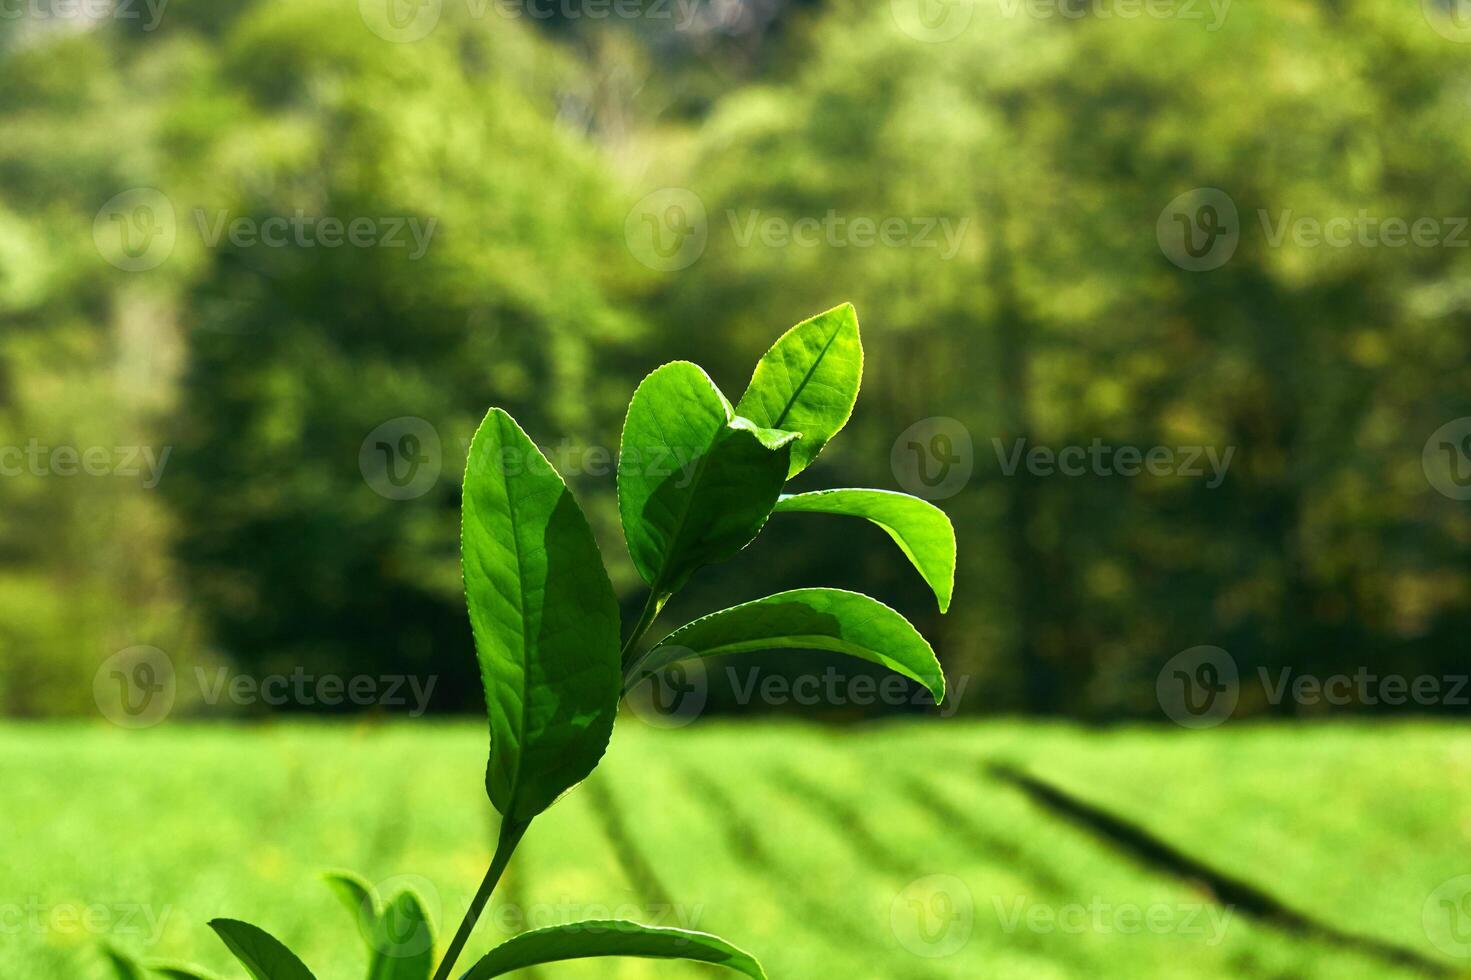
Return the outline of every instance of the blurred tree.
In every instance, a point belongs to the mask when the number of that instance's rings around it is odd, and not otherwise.
[[[1230,649],[1245,673],[1281,665],[1319,672],[1383,663],[1432,671],[1453,664],[1471,605],[1465,505],[1434,492],[1421,471],[1421,447],[1439,424],[1471,413],[1471,340],[1466,332],[1468,251],[1451,247],[1331,247],[1274,235],[1283,217],[1433,219],[1445,234],[1471,206],[1457,172],[1470,147],[1465,123],[1469,54],[1394,4],[1229,6],[1226,20],[1096,17],[1096,6],[949,4],[954,33],[891,12],[846,5],[830,11],[795,82],[732,94],[703,130],[700,151],[682,179],[706,206],[708,246],[692,268],[669,276],[666,318],[681,323],[699,315],[711,364],[748,361],[775,323],[852,298],[863,315],[869,370],[857,418],[808,483],[890,485],[904,474],[867,467],[914,421],[953,415],[974,438],[975,479],[947,505],[963,532],[956,609],[939,628],[951,669],[978,675],[971,705],[1087,714],[1153,713],[1155,673],[1176,652],[1203,643]],[[1202,446],[1235,453],[1220,485],[1206,476],[1072,476],[1009,463],[1016,448],[1090,446]],[[1216,270],[1188,271],[1166,257],[1173,224],[1156,227],[1172,198],[1196,188],[1222,188],[1239,215],[1237,252]],[[852,556],[837,566],[805,560],[787,570],[795,584],[844,578]],[[897,221],[897,241],[859,240],[853,221]],[[893,588],[907,609],[922,605],[921,586],[896,567]]]

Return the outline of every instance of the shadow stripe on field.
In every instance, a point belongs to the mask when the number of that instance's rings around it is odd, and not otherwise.
[[[1017,767],[992,763],[984,768],[990,776],[1021,791],[1037,805],[1084,829],[1147,868],[1207,887],[1219,904],[1226,905],[1276,928],[1307,938],[1336,943],[1382,961],[1437,977],[1456,976],[1457,971],[1412,949],[1372,937],[1346,931],[1293,908],[1258,887],[1209,866],[1133,822],[1083,800]]]

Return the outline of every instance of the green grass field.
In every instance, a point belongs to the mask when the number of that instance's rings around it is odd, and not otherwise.
[[[469,950],[481,950],[526,925],[612,915],[714,930],[759,955],[773,979],[1174,978],[1416,977],[1471,966],[1432,943],[1423,916],[1440,883],[1471,871],[1471,728],[1437,723],[1230,726],[1207,732],[925,722],[844,730],[778,725],[701,724],[675,733],[622,719],[605,766],[535,824]],[[476,724],[168,726],[144,732],[62,725],[0,726],[0,786],[4,786],[5,840],[0,892],[0,978],[106,978],[96,944],[106,935],[136,954],[196,962],[225,978],[241,976],[204,923],[219,914],[256,921],[289,943],[324,980],[360,978],[366,960],[349,918],[318,877],[323,869],[353,868],[373,880],[414,882],[446,931],[457,922],[486,863],[495,819],[481,789],[486,737]],[[1353,942],[1282,925],[1231,903],[995,775],[994,765],[1009,764],[1256,889]],[[653,961],[608,960],[540,969],[547,978],[715,977],[722,971]]]

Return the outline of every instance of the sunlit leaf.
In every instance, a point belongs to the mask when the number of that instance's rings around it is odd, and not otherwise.
[[[312,974],[296,955],[276,939],[256,926],[237,920],[218,918],[208,923],[254,980],[314,980]]]
[[[432,925],[418,898],[412,891],[404,890],[391,900],[378,918],[373,936],[374,953],[367,980],[428,980],[434,968],[434,947]]]
[[[586,921],[523,933],[491,951],[464,974],[461,980],[489,980],[516,970],[541,964],[594,957],[632,957],[691,960],[723,966],[757,980],[765,980],[765,973],[753,957],[718,937],[708,934],[664,927],[650,927],[627,921]]]
[[[652,673],[680,660],[771,649],[813,649],[848,654],[887,667],[923,685],[939,704],[944,699],[945,679],[931,646],[902,615],[869,596],[836,589],[802,589],[780,593],[726,609],[694,621],[666,636],[639,663],[626,682],[629,689]]]
[[[956,559],[956,539],[953,526],[945,513],[927,501],[902,493],[871,489],[833,489],[780,497],[775,508],[776,512],[817,512],[866,518],[884,529],[909,559],[934,591],[941,613],[948,609],[952,596]]]
[[[732,407],[704,371],[687,361],[664,365],[645,378],[634,394],[624,426],[618,466],[619,507],[627,543],[636,568],[658,597],[668,596],[682,586],[698,567],[731,558],[754,538],[771,513],[785,479],[796,433],[765,428],[733,414]]]
[[[511,417],[499,409],[491,409],[474,437],[465,473],[462,519],[462,562],[469,610],[484,686],[492,738],[486,788],[494,805],[511,822],[526,823],[594,769],[608,744],[616,711],[620,678],[618,607],[589,525],[561,477]]]
[[[846,424],[856,402],[862,377],[863,355],[856,312],[850,302],[801,322],[782,335],[760,360],[735,412],[760,426],[802,433],[803,438],[792,447],[788,477],[797,475],[813,461],[825,445]]]

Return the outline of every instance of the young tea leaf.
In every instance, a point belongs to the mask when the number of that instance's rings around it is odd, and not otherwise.
[[[372,943],[374,952],[367,980],[428,980],[434,967],[434,946],[432,926],[418,898],[412,891],[404,890],[391,901],[377,920]]]
[[[934,591],[942,614],[948,609],[952,596],[956,559],[956,540],[953,526],[945,513],[927,501],[903,493],[868,489],[835,489],[783,496],[777,501],[776,512],[814,512],[863,517],[878,525],[888,533]]]
[[[805,469],[849,419],[858,395],[862,375],[863,355],[856,312],[849,302],[797,324],[781,336],[758,363],[745,393],[736,407],[736,412],[761,426],[802,433],[803,439],[792,447],[788,479]]]
[[[108,961],[114,973],[118,980],[145,980],[145,973],[141,964],[130,955],[110,945],[104,944],[101,948],[103,955]]]
[[[492,950],[463,975],[461,980],[486,980],[535,965],[585,958],[614,956],[690,960],[723,966],[757,980],[766,980],[766,975],[757,961],[744,951],[713,935],[665,927],[650,927],[627,921],[585,921],[523,933]]]
[[[209,926],[213,929],[254,980],[314,980],[310,971],[289,949],[267,933],[255,926],[238,920],[220,918],[209,921]]]
[[[814,649],[848,654],[882,665],[923,685],[939,704],[944,698],[945,678],[931,646],[901,614],[865,595],[842,590],[819,588],[792,590],[729,608],[692,622],[663,638],[628,675],[627,690],[658,670],[680,660],[770,649]]]
[[[499,409],[491,409],[475,435],[465,473],[462,510],[462,558],[467,601],[484,684],[491,734],[487,787],[491,801],[508,821],[524,825],[595,768],[606,749],[616,712],[620,679],[618,608],[589,525],[561,477],[511,417]]]
[[[689,362],[674,362],[660,367],[643,380],[634,394],[624,426],[618,466],[619,507],[629,551],[641,575],[660,599],[678,590],[698,567],[733,557],[754,538],[771,513],[785,479],[797,433],[764,428],[734,415],[729,403],[704,371]]]
[[[374,933],[382,910],[380,899],[366,880],[353,873],[343,871],[324,874],[324,879],[352,916],[358,927],[358,931],[371,952]]]

